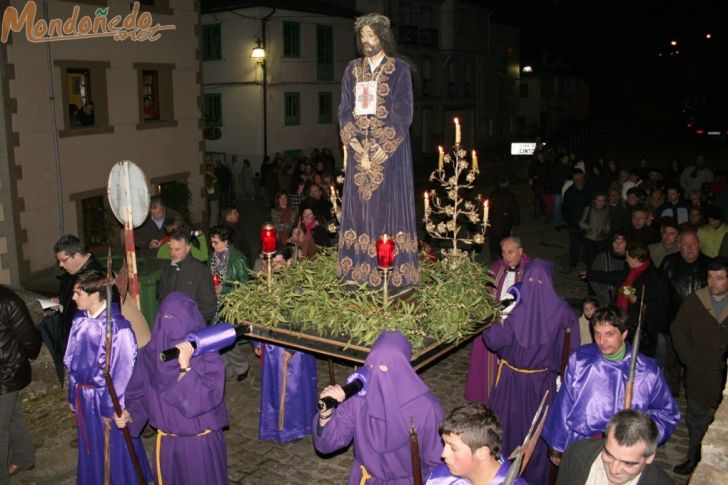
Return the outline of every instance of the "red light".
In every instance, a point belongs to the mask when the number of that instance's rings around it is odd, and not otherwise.
[[[698,129],[697,131],[696,129],[696,134],[701,135],[705,134],[704,133],[704,131],[700,129]]]
[[[262,251],[266,254],[272,254],[276,252],[277,232],[275,228],[272,224],[265,224],[262,228],[260,233],[261,241],[261,245]]]
[[[379,267],[382,269],[387,270],[391,269],[393,265],[395,257],[395,242],[390,235],[385,233],[380,235],[376,243],[376,248]]]

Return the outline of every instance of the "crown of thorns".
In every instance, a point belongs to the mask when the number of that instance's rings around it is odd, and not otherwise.
[[[356,18],[354,26],[354,30],[358,31],[365,26],[370,26],[376,24],[380,24],[388,28],[390,27],[390,20],[385,16],[381,14],[377,13],[371,13]]]

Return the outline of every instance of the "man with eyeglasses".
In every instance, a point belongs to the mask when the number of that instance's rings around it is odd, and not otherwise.
[[[675,483],[667,474],[654,463],[655,456],[660,434],[656,425],[646,414],[636,410],[623,410],[613,416],[608,423],[606,429],[606,438],[602,440],[583,440],[575,442],[566,451],[562,457],[556,484],[561,485],[579,484],[590,485],[667,485]]]

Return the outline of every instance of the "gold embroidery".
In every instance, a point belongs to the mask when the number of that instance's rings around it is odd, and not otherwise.
[[[349,256],[342,257],[337,265],[337,276],[343,279],[348,279],[361,283],[365,282],[374,287],[382,285],[382,277],[376,265],[376,242],[367,234],[358,234],[354,229],[348,229],[343,232],[338,244],[339,248],[353,249],[355,255],[360,257],[354,259],[363,259],[370,258],[370,262],[363,262],[355,265]],[[393,268],[390,273],[390,281],[393,286],[397,287],[418,284],[420,280],[419,273],[419,267],[411,262],[405,262]],[[400,231],[395,236],[395,257],[408,253],[410,261],[417,261],[418,238]]]
[[[380,67],[377,76],[363,65],[364,59],[359,59],[354,62],[354,76],[356,81],[371,81],[375,79],[377,83],[377,103],[376,116],[366,115],[354,116],[354,123],[348,122],[341,130],[341,139],[344,144],[350,144],[352,138],[358,138],[366,153],[355,152],[354,157],[356,161],[354,182],[357,187],[361,197],[365,200],[369,200],[384,180],[384,164],[395,152],[404,139],[404,134],[397,138],[397,131],[392,127],[383,128],[389,115],[386,105],[386,99],[390,94],[391,90],[388,82],[389,78],[396,70],[394,58],[387,58]]]

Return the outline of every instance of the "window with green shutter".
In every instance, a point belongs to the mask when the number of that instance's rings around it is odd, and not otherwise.
[[[300,23],[284,21],[283,24],[283,57],[300,58]]]
[[[209,25],[203,25],[202,30],[203,43],[202,50],[203,61],[212,60],[222,60],[221,49],[221,39],[220,24],[211,24]]]
[[[332,92],[319,92],[318,103],[318,119],[319,123],[324,124],[332,122]]]
[[[333,80],[333,29],[331,26],[321,25],[317,25],[316,45],[317,47],[317,80]]]
[[[221,94],[217,93],[204,94],[204,103],[205,127],[209,128],[212,127],[218,127],[222,126]]]
[[[284,124],[287,126],[300,125],[300,93],[296,92],[286,92],[284,95]]]

